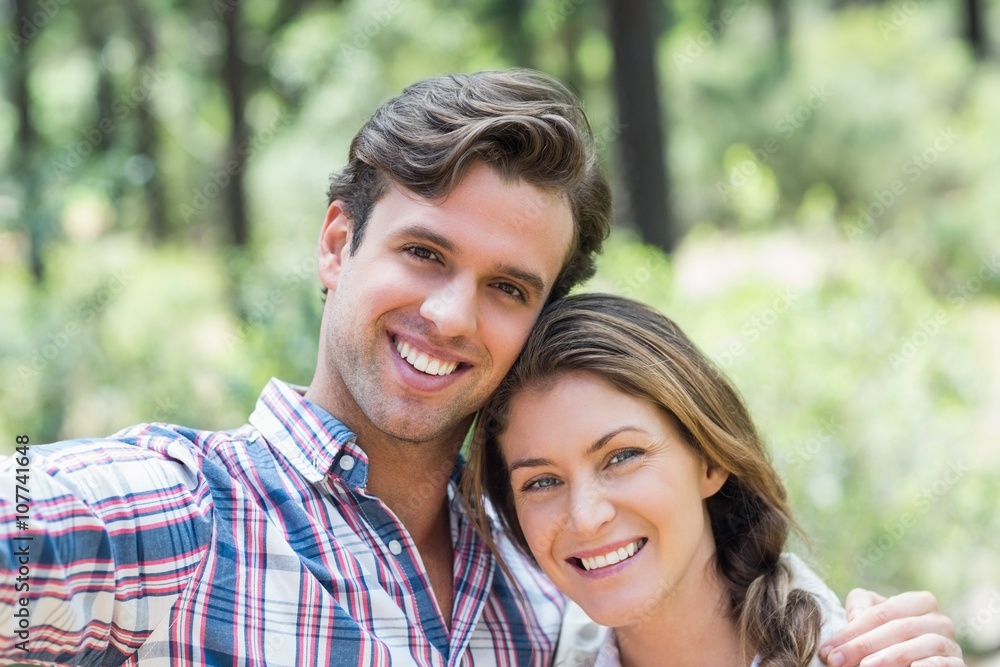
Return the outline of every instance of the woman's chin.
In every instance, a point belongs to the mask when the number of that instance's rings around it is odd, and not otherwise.
[[[580,606],[589,618],[600,625],[613,628],[620,628],[635,624],[642,620],[643,614],[632,605],[608,605],[606,601],[602,601],[574,599],[575,603]]]

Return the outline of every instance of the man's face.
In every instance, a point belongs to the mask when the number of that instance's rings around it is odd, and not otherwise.
[[[321,241],[320,276],[330,291],[325,316],[321,365],[327,408],[357,431],[365,420],[393,438],[417,442],[453,436],[456,428],[464,428],[470,415],[478,409],[513,364],[568,255],[574,229],[571,210],[565,198],[523,183],[505,182],[486,165],[474,165],[447,198],[431,201],[393,185],[374,206],[361,243],[352,256],[348,250],[350,225],[337,203],[331,206]]]

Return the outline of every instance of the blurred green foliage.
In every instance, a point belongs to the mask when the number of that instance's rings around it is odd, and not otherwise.
[[[794,5],[786,61],[779,61],[767,9],[757,3],[676,1],[670,6],[659,50],[675,203],[688,235],[674,256],[668,258],[636,242],[623,215],[591,288],[640,298],[666,311],[727,371],[744,394],[787,480],[794,508],[811,540],[811,559],[841,594],[858,584],[884,591],[930,588],[963,629],[978,610],[969,595],[1000,588],[1000,447],[1000,240],[993,220],[1000,207],[1000,69],[995,61],[975,62],[958,34],[956,7],[944,0],[827,6],[817,0]],[[311,4],[277,22],[282,5],[272,0],[245,0],[243,58],[252,79],[244,115],[251,129],[246,183],[252,243],[236,249],[225,242],[223,196],[227,110],[217,75],[224,43],[217,4],[152,3],[158,52],[145,70],[121,7],[95,1],[57,7],[32,38],[29,78],[36,142],[26,161],[16,157],[17,108],[9,95],[0,104],[0,452],[12,450],[14,433],[28,433],[34,442],[106,434],[135,422],[153,420],[220,429],[242,424],[268,377],[308,384],[314,367],[322,301],[315,273],[315,244],[324,212],[326,175],[343,165],[350,138],[376,106],[410,82],[432,74],[529,63],[573,82],[584,99],[608,169],[621,191],[614,143],[620,131],[608,79],[612,54],[599,4],[550,0],[525,3],[517,40],[510,32],[502,1],[442,5],[423,0]],[[160,146],[153,157],[136,150],[137,98],[150,99]],[[167,238],[152,238],[146,186],[154,173],[166,193]],[[41,283],[31,273],[31,250],[38,247],[45,272]],[[97,101],[101,82],[111,85],[110,116]],[[13,47],[0,52],[5,77],[17,58]],[[96,47],[86,33],[95,22],[105,31]],[[1000,12],[993,12],[989,33],[1000,38]],[[727,22],[711,15],[709,7],[729,9]]]

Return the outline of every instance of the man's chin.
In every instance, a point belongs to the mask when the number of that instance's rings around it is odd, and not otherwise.
[[[415,445],[445,442],[456,442],[460,444],[471,426],[474,414],[459,416],[427,412],[418,419],[409,411],[404,415],[383,415],[373,422],[376,427],[390,437],[398,441]]]

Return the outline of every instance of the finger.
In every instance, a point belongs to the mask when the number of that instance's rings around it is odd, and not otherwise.
[[[912,663],[910,667],[966,667],[966,663],[962,658],[952,657],[935,657],[920,660]]]
[[[861,667],[907,667],[918,661],[957,658],[961,660],[962,652],[957,643],[946,637],[935,634],[926,634],[916,638],[896,644],[878,652],[861,661]]]
[[[855,667],[860,664],[869,667],[873,665],[908,665],[915,660],[938,655],[949,656],[962,654],[953,639],[953,624],[949,618],[939,614],[926,614],[922,616],[891,620],[839,646],[829,653],[827,660],[829,667]],[[879,662],[880,658],[887,658],[886,662]]]
[[[885,601],[885,597],[873,591],[861,588],[857,588],[850,591],[845,600],[845,609],[848,620],[852,620],[859,614],[876,605]]]
[[[870,632],[876,628],[894,620],[925,615],[936,615],[937,601],[933,595],[927,592],[907,592],[887,599],[858,614],[843,628],[821,645],[820,654],[821,659],[828,660],[836,649]],[[925,629],[921,632],[899,637],[896,642],[912,638],[924,632],[935,632],[935,629]],[[951,637],[955,636],[953,627],[938,633]],[[861,656],[874,652],[885,646],[876,648]],[[860,593],[855,598],[861,598]]]

